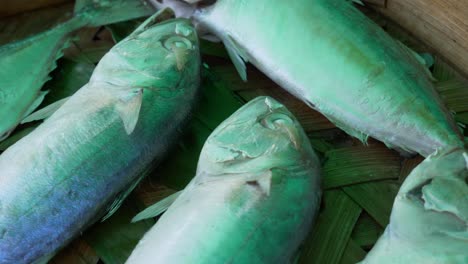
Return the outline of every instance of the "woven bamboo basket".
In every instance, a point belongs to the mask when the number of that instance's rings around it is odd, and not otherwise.
[[[324,195],[319,217],[301,249],[298,263],[327,263],[340,264],[355,263],[363,259],[381,234],[388,223],[393,201],[403,180],[423,159],[419,156],[405,157],[370,138],[367,146],[343,133],[324,117],[287,93],[253,67],[248,68],[249,81],[245,83],[239,78],[222,45],[202,41],[203,60],[209,67],[204,76],[200,106],[193,115],[199,117],[190,124],[176,148],[168,156],[136,189],[113,216],[105,222],[95,224],[56,255],[50,263],[85,264],[105,263],[109,264],[124,263],[140,238],[156,222],[157,218],[130,224],[130,219],[142,209],[183,188],[195,173],[198,156],[204,141],[215,127],[244,103],[259,95],[269,95],[286,105],[298,118],[323,162],[323,183]],[[454,111],[457,122],[468,124],[468,55],[468,1],[416,0],[411,1],[397,0],[372,0],[360,9],[389,33],[416,51],[432,54],[436,61],[430,69],[438,82],[438,91],[449,108]],[[80,37],[65,53],[65,57],[58,62],[58,67],[52,74],[52,79],[45,86],[57,87],[71,83],[78,85],[86,82],[86,77],[102,55],[114,45],[109,30],[122,32],[137,25],[141,20],[122,22],[108,27],[82,29],[75,34]],[[45,28],[64,19],[64,14],[71,12],[74,4],[67,0],[14,1],[0,8],[0,43],[6,43],[13,33],[20,38],[25,24],[34,24],[38,29]],[[77,57],[89,59],[88,66],[72,61]],[[77,66],[88,69],[77,74]],[[198,122],[205,117],[209,122]],[[1,143],[2,151],[8,146]]]

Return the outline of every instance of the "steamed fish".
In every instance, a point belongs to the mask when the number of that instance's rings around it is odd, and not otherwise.
[[[73,31],[86,26],[98,26],[143,16],[150,14],[151,10],[145,3],[139,0],[119,0],[115,1],[101,0],[94,1],[86,0],[76,0],[74,18],[60,24],[49,30],[37,34],[26,39],[0,46],[0,140],[5,139],[21,121],[25,117],[41,104],[48,91],[40,91],[41,87],[48,79],[48,75],[55,67],[55,61],[62,56],[62,52],[67,46]]]
[[[217,127],[207,140],[201,152],[196,175],[156,224],[143,238],[126,263],[171,263],[175,264],[192,263],[288,263],[293,259],[298,247],[306,235],[318,211],[321,196],[319,162],[304,132],[295,117],[281,104],[269,97],[259,97],[248,103]]]
[[[197,35],[189,21],[182,19],[170,20],[156,25],[156,16],[147,20],[129,36],[111,49],[98,64],[88,84],[80,89],[40,126],[5,151],[0,157],[0,263],[28,263],[48,257],[106,213],[106,209],[113,213],[125,197],[139,181],[151,162],[160,160],[176,137],[191,110],[199,84],[200,59]]]
[[[280,1],[258,0],[253,1],[233,0],[193,0],[151,0],[157,8],[168,6],[174,9],[177,15],[191,18],[201,32],[210,37],[214,36],[223,41],[242,78],[246,79],[244,62],[250,62],[281,86],[313,108],[319,111],[345,132],[365,142],[369,136],[384,142],[387,146],[407,152],[416,152],[426,156],[440,148],[451,148],[463,145],[463,139],[451,115],[446,109],[434,89],[430,73],[419,56],[392,38],[346,0],[310,0]]]
[[[412,171],[402,186],[395,200],[389,224],[384,233],[362,263],[368,264],[372,263],[381,264],[431,263],[462,264],[468,263],[468,152],[462,148],[444,153],[437,153],[430,156]]]

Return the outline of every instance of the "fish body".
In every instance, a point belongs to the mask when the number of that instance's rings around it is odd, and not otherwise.
[[[189,115],[199,86],[200,59],[197,35],[190,22],[184,19],[173,20],[157,24],[150,18],[128,37],[112,48],[100,61],[87,84],[79,90],[39,127],[5,151],[0,158],[0,263],[30,263],[48,255],[59,249],[88,226],[101,217],[116,197],[138,181],[151,162],[158,162],[174,140]],[[183,68],[177,60],[183,57]]]
[[[207,140],[202,150],[198,164],[196,175],[168,210],[141,240],[126,263],[287,263],[291,262],[300,244],[305,237],[318,211],[321,196],[319,162],[304,132],[295,118],[285,107],[270,97],[258,97],[241,108],[217,127]]]
[[[416,152],[426,156],[440,148],[449,148],[463,145],[462,137],[451,115],[444,106],[434,88],[430,74],[427,69],[413,52],[395,40],[348,2],[344,0],[300,0],[296,1],[240,0],[219,0],[211,5],[198,1],[197,6],[187,4],[180,0],[154,1],[156,7],[167,6],[180,10],[175,14],[190,17],[201,31],[214,35],[224,42],[241,76],[245,78],[245,69],[242,60],[250,62],[289,92],[323,114],[341,129],[365,142],[368,136],[376,138],[391,147],[408,152]]]
[[[468,152],[462,148],[444,153],[439,153],[430,156],[411,172],[403,184],[394,202],[389,225],[374,247],[368,254],[362,264],[376,263],[380,264],[433,263],[462,264],[468,262]]]
[[[21,120],[40,105],[47,92],[40,91],[41,87],[48,79],[48,75],[56,66],[55,61],[63,55],[63,51],[68,45],[73,31],[86,26],[98,26],[151,14],[150,9],[137,0],[119,0],[112,3],[105,0],[94,1],[78,0],[76,3],[74,17],[46,31],[37,34],[28,38],[7,44],[0,47],[0,140],[6,139]]]

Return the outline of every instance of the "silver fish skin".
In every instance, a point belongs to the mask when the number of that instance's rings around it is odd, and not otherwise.
[[[434,88],[432,76],[415,53],[391,37],[346,0],[299,0],[293,1],[239,0],[196,1],[170,0],[152,0],[156,7],[168,6],[175,9],[177,15],[190,17],[202,34],[214,35],[224,43],[242,78],[246,79],[244,60],[250,62],[278,84],[314,109],[322,113],[339,128],[364,142],[370,137],[378,139],[391,148],[427,156],[439,149],[448,149],[464,146],[463,138],[451,114],[445,107]]]
[[[40,105],[48,91],[41,91],[41,87],[49,78],[49,74],[56,66],[56,61],[63,55],[63,51],[68,47],[72,38],[72,32],[83,27],[95,27],[150,15],[152,10],[146,2],[138,0],[96,0],[92,1],[86,0],[76,0],[73,17],[47,30],[25,38],[0,46],[0,141],[7,138],[21,121]]]
[[[84,86],[38,128],[6,150],[0,157],[0,263],[29,263],[46,258],[65,245],[87,227],[104,215],[105,211],[118,196],[134,185],[152,162],[158,162],[176,139],[180,129],[189,117],[200,82],[200,58],[197,34],[187,19],[172,20],[156,24],[156,16],[147,20],[134,32],[111,49],[98,64],[88,84]]]
[[[182,264],[189,263],[291,263],[299,246],[309,231],[320,205],[320,164],[305,133],[296,119],[285,107],[270,97],[258,97],[245,105],[218,126],[208,138],[202,150],[198,164],[196,175],[168,210],[141,240],[128,260],[127,264],[160,263]]]
[[[418,263],[437,264],[441,263],[448,264],[463,264],[468,263],[468,152],[464,149],[455,149],[447,152],[436,153],[430,156],[413,170],[403,184],[394,202],[389,225],[376,244],[361,264],[397,264]]]

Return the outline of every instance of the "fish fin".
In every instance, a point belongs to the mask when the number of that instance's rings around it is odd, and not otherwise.
[[[189,4],[196,4],[197,3],[207,1],[205,0],[181,0]]]
[[[178,70],[178,71],[182,71],[184,68],[187,61],[187,51],[184,49],[174,47],[173,51],[176,61],[176,66]]]
[[[246,184],[253,187],[257,189],[263,194],[267,196],[271,195],[270,194],[272,178],[272,172],[269,170],[259,174],[251,176],[247,176],[246,180]]]
[[[0,141],[2,141],[8,138],[15,129],[16,127],[13,128],[5,132],[1,135],[0,136]]]
[[[429,68],[433,66],[435,62],[434,56],[432,54],[425,52],[421,53],[417,53],[418,56],[424,60],[424,64]]]
[[[23,118],[25,118],[29,115],[41,104],[45,97],[49,92],[49,90],[45,91],[40,91],[38,96],[32,103],[26,111],[23,116]]]
[[[365,145],[367,145],[367,140],[368,142],[369,135],[352,127],[348,126],[344,124],[332,117],[328,115],[325,116],[335,125],[349,135],[356,138],[360,141]]]
[[[429,53],[422,53],[420,54],[415,51],[407,46],[403,43],[397,39],[397,43],[415,57],[418,62],[424,67],[426,73],[430,79],[432,81],[436,81],[429,69],[433,65],[435,60],[434,59]]]
[[[460,134],[463,134],[466,128],[466,124],[465,124],[461,122],[457,122],[456,124],[458,129],[459,129]],[[455,119],[455,116],[454,117]]]
[[[107,213],[101,218],[101,222],[103,222],[112,216],[120,207],[124,201],[136,187],[143,179],[147,174],[145,171],[144,173],[131,184],[129,188],[121,192],[110,205],[107,210]]]
[[[174,17],[175,15],[173,10],[169,8],[163,8],[157,12],[147,19],[134,30],[130,35],[136,35],[140,33],[153,25],[157,24],[163,21]]]
[[[464,151],[463,156],[465,160],[466,167],[468,170],[468,154],[466,151],[465,153]],[[465,143],[468,143],[468,137],[465,137]]]
[[[365,5],[361,0],[351,0],[352,2],[358,4],[362,6],[366,6]]]
[[[136,215],[131,221],[133,223],[150,218],[152,218],[158,216],[166,211],[174,202],[180,195],[183,191],[179,191],[170,195],[150,206],[145,209]]]
[[[264,177],[262,177],[259,179],[257,181],[261,190],[268,196],[270,195],[271,185],[272,180],[272,176],[271,172],[269,173],[264,175]]]
[[[67,35],[66,30],[59,27],[46,31],[24,40],[18,42],[14,42],[0,47],[0,83],[0,90],[8,94],[13,94],[12,101],[23,99],[18,97],[21,93],[30,95],[40,93],[33,102],[28,105],[22,105],[18,110],[18,122],[32,112],[42,102],[45,92],[38,93],[43,85],[49,79],[49,73],[56,68],[56,62],[63,54],[63,50],[69,46],[70,39]],[[0,98],[0,105],[11,103],[7,102]],[[21,74],[26,72],[29,73],[23,76]],[[31,61],[36,62],[31,65]]]
[[[127,134],[130,135],[135,128],[138,121],[143,98],[143,88],[133,89],[130,93],[126,93],[125,96],[121,97],[116,105],[116,109],[123,122],[124,127]]]
[[[415,152],[405,148],[396,146],[388,143],[387,142],[383,142],[388,148],[393,149],[399,153],[402,157],[407,158],[411,158],[418,154],[418,153]]]
[[[228,35],[222,39],[225,46],[229,56],[231,59],[238,73],[243,81],[247,81],[247,78],[246,67],[245,63],[248,62],[248,57],[244,49],[235,43],[231,36]]]
[[[107,0],[76,0],[74,9],[75,17],[79,21],[89,26],[100,26],[129,20],[150,15],[154,13],[154,9],[144,1],[140,0],[115,0],[111,1]]]
[[[63,105],[70,97],[66,97],[51,104],[46,106],[43,108],[30,114],[21,121],[21,125],[22,124],[34,121],[41,120],[45,119],[49,117]]]
[[[199,37],[202,39],[205,40],[212,42],[215,42],[216,43],[221,41],[217,36],[209,34],[205,34]]]

